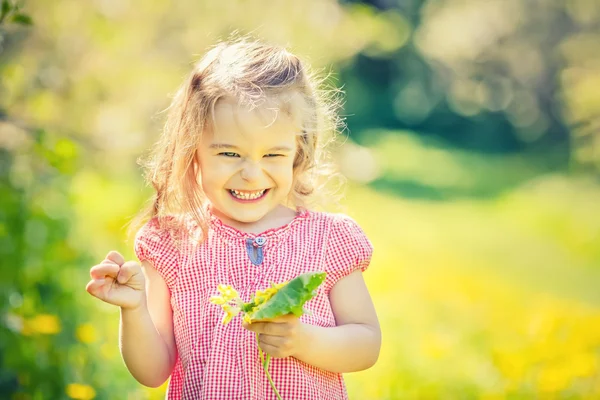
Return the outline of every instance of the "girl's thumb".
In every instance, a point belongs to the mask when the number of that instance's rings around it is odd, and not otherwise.
[[[117,278],[117,282],[120,284],[123,284],[127,282],[129,278],[129,275],[122,267],[121,270],[120,270]]]

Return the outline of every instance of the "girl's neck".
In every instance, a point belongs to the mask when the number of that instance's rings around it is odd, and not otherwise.
[[[224,223],[243,232],[256,234],[271,229],[283,226],[291,222],[296,216],[298,212],[283,205],[279,205],[268,213],[261,219],[257,221],[249,223],[241,222],[230,218],[223,214],[218,210],[209,205],[210,211]]]

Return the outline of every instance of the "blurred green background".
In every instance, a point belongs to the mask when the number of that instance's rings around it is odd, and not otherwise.
[[[151,194],[144,186],[136,161],[158,137],[169,100],[193,62],[216,41],[236,30],[287,46],[318,69],[333,73],[329,83],[346,91],[347,141],[335,149],[341,169],[350,180],[343,210],[362,225],[376,248],[371,266],[365,275],[380,317],[384,340],[379,363],[368,371],[345,375],[351,399],[600,399],[600,3],[595,0],[476,0],[268,1],[264,0],[155,2],[150,0],[32,1],[2,1],[0,31],[0,399],[161,399],[165,390],[143,388],[128,374],[118,351],[118,309],[92,298],[85,290],[90,268],[114,248],[133,259],[132,244],[124,226]]]

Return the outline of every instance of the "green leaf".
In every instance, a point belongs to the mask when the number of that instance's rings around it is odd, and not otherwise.
[[[258,320],[276,318],[291,313],[299,317],[304,313],[303,306],[307,301],[313,298],[316,293],[315,291],[324,281],[326,276],[326,272],[312,272],[299,275],[290,281],[267,301],[254,309],[249,315],[252,320]]]
[[[31,17],[25,14],[19,13],[12,15],[11,21],[15,23],[23,25],[32,25],[32,21]]]

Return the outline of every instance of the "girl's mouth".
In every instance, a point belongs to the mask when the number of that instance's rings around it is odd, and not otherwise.
[[[238,202],[247,203],[257,202],[266,196],[270,189],[265,189],[258,191],[251,192],[245,191],[239,191],[232,189],[227,189],[231,197]]]

